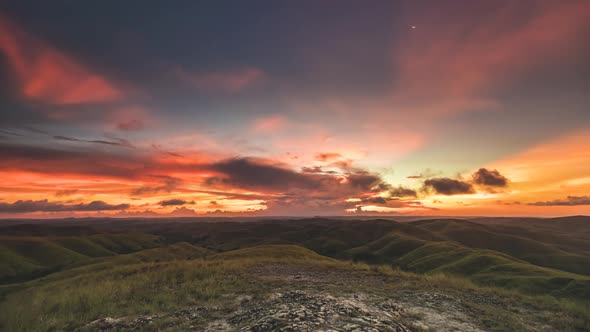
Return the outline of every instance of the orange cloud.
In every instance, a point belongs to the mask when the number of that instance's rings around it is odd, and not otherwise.
[[[87,68],[68,55],[63,53],[41,40],[20,29],[17,25],[3,16],[0,16],[0,49],[5,55],[19,81],[23,96],[51,104],[66,105],[105,102],[118,100],[123,97],[123,93],[105,78]]]

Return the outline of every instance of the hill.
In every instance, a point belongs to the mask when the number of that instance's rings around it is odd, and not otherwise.
[[[385,219],[367,220],[338,220],[322,218],[287,220],[188,222],[150,220],[85,222],[77,225],[67,221],[0,227],[0,310],[0,328],[11,330],[129,330],[172,330],[196,328],[215,330],[230,330],[250,327],[265,330],[264,317],[272,317],[271,326],[292,326],[292,319],[285,320],[279,311],[268,311],[269,306],[289,307],[296,302],[317,327],[341,309],[348,312],[332,323],[346,331],[346,326],[372,326],[379,321],[354,321],[351,316],[378,317],[392,326],[416,330],[442,323],[433,318],[442,315],[449,330],[564,330],[590,330],[590,283],[587,227],[590,217],[552,219],[518,218],[434,219],[400,222]],[[427,314],[425,319],[400,309],[400,305]],[[425,303],[432,303],[442,308],[425,307]],[[44,317],[39,324],[33,317]],[[319,309],[322,302],[326,312]]]
[[[148,248],[160,246],[157,235],[139,234],[98,234],[75,236],[57,236],[53,235],[43,236],[0,235],[0,283],[6,283],[25,280],[47,274],[67,265],[93,258],[128,253]],[[54,229],[50,234],[54,234],[60,231]],[[69,228],[64,232],[69,233]]]

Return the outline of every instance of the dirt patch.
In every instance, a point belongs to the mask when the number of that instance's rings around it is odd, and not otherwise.
[[[482,322],[480,306],[503,308],[508,304],[502,298],[467,292],[453,295],[437,291],[426,291],[422,289],[404,289],[393,287],[400,279],[395,276],[386,276],[366,271],[345,271],[322,266],[269,264],[254,267],[242,276],[262,285],[260,293],[244,294],[227,294],[219,306],[185,308],[174,312],[148,316],[112,318],[108,317],[97,320],[85,326],[82,331],[172,331],[183,330],[206,331],[250,331],[254,332],[277,331],[367,331],[376,332],[437,331],[446,332],[457,331],[478,332],[492,330]],[[534,330],[549,330],[549,326],[531,321]]]
[[[392,305],[386,305],[380,306],[367,303],[358,298],[342,298],[323,293],[313,293],[302,291],[289,291],[285,293],[274,293],[268,300],[244,306],[239,312],[228,319],[232,325],[241,326],[240,331],[251,331],[255,332],[268,331],[386,331],[406,332],[410,330],[400,322],[404,314],[403,308]]]

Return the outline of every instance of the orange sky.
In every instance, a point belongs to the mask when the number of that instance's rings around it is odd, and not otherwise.
[[[0,218],[52,218],[78,216],[349,215],[357,214],[543,216],[590,214],[590,101],[587,92],[590,63],[590,4],[585,0],[479,3],[454,0],[447,2],[377,1],[370,9],[361,4],[301,2],[300,8],[285,9],[279,2],[248,9],[251,15],[241,16],[220,5],[147,6],[141,15],[127,15],[129,8],[102,8],[102,14],[90,12],[81,5],[72,5],[66,18],[60,4],[45,4],[32,8],[25,4],[0,5],[0,61],[1,75],[0,133]],[[111,18],[103,24],[96,21],[98,16]]]

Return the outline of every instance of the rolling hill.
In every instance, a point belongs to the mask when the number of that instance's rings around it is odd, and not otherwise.
[[[567,323],[590,328],[590,256],[588,252],[590,233],[585,231],[590,223],[590,218],[577,217],[566,219],[451,219],[435,219],[400,222],[385,219],[367,220],[341,220],[321,218],[293,220],[232,221],[202,222],[141,220],[74,224],[70,221],[42,224],[0,226],[0,294],[1,306],[10,314],[11,305],[30,299],[31,314],[56,319],[56,327],[64,329],[73,328],[64,322],[81,324],[106,314],[126,314],[146,310],[171,310],[173,301],[180,301],[183,305],[216,299],[226,292],[267,292],[266,284],[252,284],[244,274],[248,266],[273,266],[283,264],[295,266],[287,269],[306,270],[314,266],[340,270],[346,275],[355,274],[358,269],[370,271],[400,271],[395,273],[383,272],[387,276],[414,280],[408,284],[429,287],[434,283],[443,288],[464,289],[479,295],[489,288],[495,293],[540,297],[532,303],[554,303],[575,321]],[[48,313],[49,307],[39,305],[52,296],[57,312]],[[16,320],[3,316],[15,326],[27,327],[26,316]],[[67,310],[80,313],[79,306],[88,310],[80,317],[72,317]],[[288,273],[283,277],[291,280],[293,276]]]
[[[157,236],[146,234],[96,234],[76,236],[57,236],[53,235],[45,236],[0,235],[0,282],[5,283],[26,280],[52,272],[71,264],[93,258],[129,253],[149,248],[154,248],[160,245]]]

